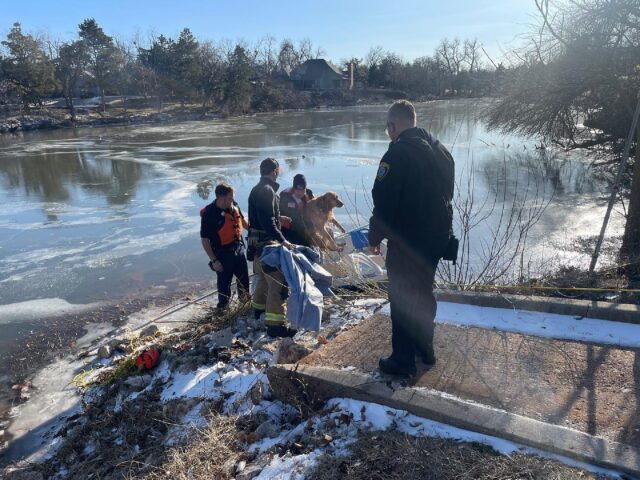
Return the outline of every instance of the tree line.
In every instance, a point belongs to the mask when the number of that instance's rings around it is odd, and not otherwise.
[[[19,104],[25,109],[41,107],[50,98],[64,98],[71,117],[75,117],[74,98],[100,96],[102,109],[106,110],[105,96],[120,96],[126,105],[127,98],[136,97],[153,98],[161,110],[163,102],[170,101],[201,105],[203,109],[212,108],[232,112],[300,107],[293,103],[288,73],[307,60],[322,57],[325,53],[308,39],[295,43],[287,38],[278,42],[273,36],[266,36],[254,44],[223,41],[217,43],[198,40],[187,27],[175,39],[165,35],[151,35],[145,40],[122,41],[107,35],[94,19],[86,19],[79,25],[76,39],[62,42],[23,32],[21,25],[16,22],[4,40],[0,52],[0,104]],[[337,63],[346,72],[352,65],[357,89],[379,89],[396,90],[413,98],[455,96],[479,96],[491,94],[505,73],[504,66],[487,63],[479,40],[443,39],[431,56],[425,56],[409,61],[380,47],[372,48],[365,58],[349,58]]]

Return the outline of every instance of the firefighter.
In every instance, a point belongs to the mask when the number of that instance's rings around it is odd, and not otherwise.
[[[217,309],[222,312],[227,306],[231,296],[231,283],[235,275],[238,294],[241,301],[249,301],[249,285],[248,270],[244,244],[242,237],[243,229],[249,228],[238,205],[234,200],[234,187],[222,182],[215,187],[215,200],[201,210],[201,228],[200,233],[202,245],[209,258],[209,267],[217,274],[218,300]]]
[[[303,174],[296,174],[293,179],[293,186],[285,190],[280,193],[280,212],[292,219],[291,226],[282,230],[283,234],[287,240],[294,244],[311,246],[307,236],[307,228],[304,215],[305,207],[308,201],[314,198],[312,191],[308,189],[306,179]]]
[[[427,131],[416,126],[416,111],[410,102],[402,100],[394,103],[388,111],[386,130],[391,142],[379,165],[372,192],[374,208],[369,227],[369,243],[372,253],[379,254],[381,240],[388,239],[386,263],[389,283],[388,292],[391,310],[392,332],[392,353],[390,357],[381,359],[379,365],[381,371],[388,374],[413,375],[416,371],[415,354],[419,355],[425,365],[434,365],[436,360],[433,347],[434,325],[436,302],[433,293],[433,284],[438,263],[447,249],[452,231],[452,203],[454,184],[454,161],[447,149]]]
[[[256,278],[255,288],[252,299],[252,305],[257,319],[264,311],[268,335],[272,337],[291,337],[297,333],[295,329],[288,327],[286,319],[286,304],[289,293],[288,286],[282,273],[277,269],[263,265],[259,260],[265,245],[281,245],[292,250],[293,246],[282,234],[282,223],[290,224],[292,219],[280,215],[278,190],[280,185],[276,182],[279,174],[279,163],[274,158],[267,158],[260,163],[260,181],[251,191],[248,203],[248,210],[250,227],[249,234],[249,255],[253,260],[253,267]]]

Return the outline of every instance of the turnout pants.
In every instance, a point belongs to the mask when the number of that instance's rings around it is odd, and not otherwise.
[[[289,293],[288,286],[282,273],[278,270],[264,265],[260,261],[257,254],[252,266],[256,277],[256,285],[252,300],[252,307],[257,310],[265,311],[265,323],[267,326],[272,325],[282,325],[286,324],[286,304]]]
[[[390,303],[392,327],[392,357],[401,364],[415,365],[415,353],[421,353],[427,355],[433,355],[433,341],[435,325],[434,321],[437,307],[433,291],[433,284],[439,258],[419,260],[396,248],[390,247],[386,260],[389,283],[388,292]]]
[[[224,269],[222,272],[217,272],[218,302],[217,307],[220,309],[227,307],[231,297],[231,285],[234,275],[236,279],[236,285],[238,296],[241,300],[248,300],[249,296],[249,279],[247,262],[243,248],[223,248],[216,257],[221,263]]]

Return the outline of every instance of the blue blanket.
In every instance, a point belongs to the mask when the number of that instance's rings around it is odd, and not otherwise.
[[[260,259],[263,264],[281,270],[290,289],[290,295],[287,306],[287,319],[294,328],[302,328],[316,331],[320,329],[323,309],[323,296],[335,296],[330,288],[332,283],[332,275],[319,265],[320,254],[308,247],[296,246],[292,251],[280,245],[274,245],[265,247]]]

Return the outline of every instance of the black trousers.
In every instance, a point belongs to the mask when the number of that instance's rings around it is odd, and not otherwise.
[[[245,255],[244,248],[234,247],[220,249],[217,258],[221,263],[224,269],[222,272],[216,272],[217,276],[218,298],[218,308],[223,308],[227,306],[231,297],[231,283],[235,275],[238,296],[243,299],[248,299],[250,295],[249,292],[249,279],[247,261]]]
[[[433,284],[439,258],[419,258],[404,250],[390,244],[386,261],[389,282],[388,291],[391,311],[392,331],[392,357],[401,364],[415,365],[415,353],[422,353],[433,356],[433,340],[435,327],[436,301],[433,292]]]

